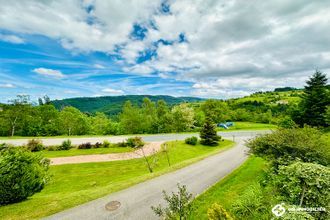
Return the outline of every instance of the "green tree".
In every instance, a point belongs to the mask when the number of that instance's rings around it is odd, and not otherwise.
[[[299,111],[295,113],[293,117],[297,124],[301,125],[307,124],[313,126],[327,126],[325,119],[326,106],[330,104],[330,96],[329,87],[327,84],[327,76],[320,71],[316,71],[312,76],[306,83],[307,84],[304,89],[304,93],[302,96],[302,100],[299,107]]]
[[[4,119],[8,124],[10,128],[10,136],[14,136],[16,133],[18,127],[22,127],[23,122],[25,117],[28,116],[29,113],[31,109],[31,105],[29,103],[29,96],[25,95],[18,95],[16,99],[10,101],[11,104],[9,105],[4,106],[2,116]]]
[[[99,112],[98,111],[94,117],[91,117],[91,129],[93,134],[100,134],[102,135],[109,134],[111,129],[111,120],[103,113]]]
[[[143,132],[148,133],[156,133],[157,131],[157,112],[156,107],[154,102],[153,102],[148,98],[144,98],[143,100],[141,112],[142,113],[143,121],[142,119]]]
[[[192,108],[187,105],[189,104],[181,104],[173,107],[172,111],[171,111],[173,119],[172,123],[173,131],[178,132],[186,131],[190,130],[193,126],[194,122],[194,112]]]
[[[210,146],[214,146],[218,145],[218,140],[219,142],[220,138],[217,134],[215,125],[211,119],[212,118],[207,117],[203,126],[200,132],[200,137],[201,139],[200,143],[204,145]]]
[[[60,113],[60,122],[61,126],[64,130],[64,134],[65,133],[70,136],[76,134],[76,135],[87,134],[90,129],[90,125],[88,122],[87,116],[82,113],[77,109],[73,107],[69,106],[71,107],[64,107]]]
[[[130,101],[126,101],[123,107],[122,113],[119,116],[122,133],[127,134],[134,134],[143,133],[143,118],[140,109],[132,105]]]
[[[200,108],[204,112],[205,116],[210,118],[214,123],[218,123],[223,122],[229,119],[229,108],[226,102],[218,100],[208,99],[210,100],[207,100],[203,103],[202,104]]]

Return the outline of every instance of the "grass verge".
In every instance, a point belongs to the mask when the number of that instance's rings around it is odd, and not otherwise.
[[[203,193],[196,197],[193,202],[193,206],[194,210],[192,214],[194,217],[194,219],[207,219],[207,210],[213,203],[217,203],[223,206],[226,210],[230,212],[232,205],[236,200],[240,199],[240,197],[249,186],[258,183],[258,177],[264,174],[264,170],[266,163],[263,159],[256,157],[249,157],[247,161],[233,172],[220,181]]]
[[[44,217],[106,195],[120,190],[146,180],[177,169],[229,148],[233,146],[233,142],[226,140],[216,147],[209,147],[200,145],[192,146],[188,145],[181,141],[177,141],[169,142],[169,156],[171,165],[169,168],[165,153],[156,153],[157,165],[154,169],[154,173],[149,173],[143,159],[137,159],[122,161],[77,164],[53,166],[49,169],[52,175],[52,181],[39,193],[22,202],[0,207],[0,219],[32,219]]]

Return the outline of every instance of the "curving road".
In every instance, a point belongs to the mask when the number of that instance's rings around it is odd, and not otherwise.
[[[151,219],[157,219],[150,207],[153,205],[163,204],[162,194],[162,190],[166,190],[167,192],[176,191],[178,183],[186,185],[189,191],[196,195],[201,193],[227,175],[245,161],[247,157],[246,152],[245,141],[267,131],[258,131],[250,132],[230,132],[222,133],[223,137],[231,139],[235,136],[236,145],[228,150],[178,170],[138,184],[126,189],[109,195],[104,197],[58,213],[45,219],[56,219],[85,220],[106,219],[127,220],[131,219],[138,220],[142,219],[146,220]],[[188,136],[192,136],[192,134],[169,134],[167,135],[160,135],[144,136],[145,141],[162,141],[183,139]],[[105,205],[111,201],[119,201],[121,204],[119,208],[113,211],[106,210]]]

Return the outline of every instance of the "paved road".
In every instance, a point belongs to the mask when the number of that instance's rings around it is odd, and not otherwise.
[[[71,140],[72,144],[77,145],[82,143],[91,142],[91,143],[102,142],[105,140],[107,140],[114,143],[123,141],[129,137],[133,137],[130,135],[125,136],[110,136],[88,137],[79,137],[69,138]],[[182,140],[188,137],[194,136],[199,136],[199,133],[188,133],[184,134],[164,134],[146,135],[142,135],[143,139],[147,142],[156,142],[161,141],[178,140]],[[227,138],[233,138],[233,136],[238,137],[249,135],[253,135],[253,134],[266,132],[268,131],[236,131],[232,132],[219,132],[220,135]],[[69,139],[67,138],[46,138],[44,139],[40,138],[45,146],[60,145],[63,141]],[[0,139],[0,143],[8,143],[19,146],[27,143],[29,139]]]
[[[234,147],[226,151],[210,157],[181,169],[155,178],[101,198],[50,216],[46,219],[55,219],[86,220],[105,219],[128,220],[132,219],[139,220],[157,219],[150,207],[153,205],[163,204],[162,194],[162,190],[169,192],[176,191],[178,183],[186,185],[189,191],[196,195],[201,193],[231,172],[247,159],[246,148],[244,145],[245,140],[253,137],[258,133],[266,133],[264,132],[235,132],[231,133],[224,133],[224,137],[231,138],[233,134],[237,143]],[[122,204],[116,211],[107,211],[104,206],[111,201],[118,201]],[[182,139],[192,134],[182,135],[170,135],[162,135],[164,141],[169,139],[166,138]],[[151,136],[145,137],[146,141],[158,141],[161,136],[157,135],[152,137]]]

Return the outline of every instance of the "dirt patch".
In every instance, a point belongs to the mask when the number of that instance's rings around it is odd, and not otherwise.
[[[74,164],[82,163],[97,162],[115,161],[122,160],[127,160],[139,158],[143,157],[142,151],[139,148],[138,150],[131,152],[120,153],[104,154],[82,155],[77,156],[65,157],[52,158],[50,159],[51,163],[51,165]],[[144,152],[146,156],[151,155],[159,151],[163,142],[150,142],[152,143],[147,143],[143,148]]]

